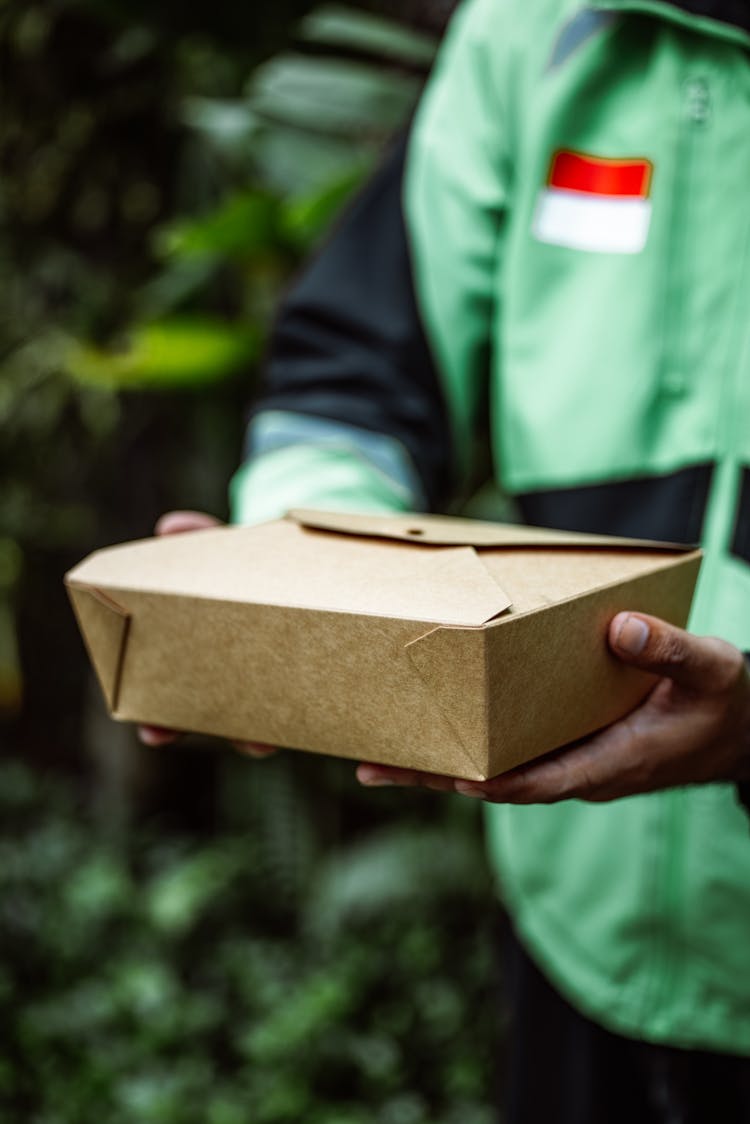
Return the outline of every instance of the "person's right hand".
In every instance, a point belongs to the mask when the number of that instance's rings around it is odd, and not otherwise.
[[[220,526],[220,521],[206,513],[191,511],[172,511],[160,517],[155,527],[155,535],[164,535],[194,532]],[[139,725],[137,729],[140,740],[148,746],[164,746],[177,740],[184,733],[151,725]],[[275,752],[275,747],[252,742],[232,742],[231,744],[241,753],[256,758],[266,757]]]

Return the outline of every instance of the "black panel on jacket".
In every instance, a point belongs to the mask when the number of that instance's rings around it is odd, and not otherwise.
[[[739,782],[736,787],[737,787],[738,799],[750,816],[750,781],[746,781],[744,782]]]
[[[746,0],[667,0],[668,5],[695,16],[712,19],[738,27],[750,33],[750,7]]]
[[[712,473],[712,465],[699,465],[683,469],[672,474],[530,493],[517,497],[525,521],[533,525],[570,530],[685,543],[697,543],[700,539]]]
[[[331,239],[294,285],[283,302],[271,343],[264,391],[253,412],[275,409],[311,414],[384,433],[401,441],[411,455],[432,509],[438,507],[450,489],[452,457],[446,407],[417,309],[401,197],[407,142],[400,141],[339,223]]]
[[[750,468],[743,467],[734,530],[730,552],[750,564]]]

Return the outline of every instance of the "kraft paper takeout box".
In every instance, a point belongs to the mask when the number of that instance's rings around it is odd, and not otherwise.
[[[621,664],[606,649],[608,621],[621,609],[644,610],[684,626],[701,560],[698,549],[429,516],[361,516],[297,511],[278,521],[253,527],[228,527],[135,542],[95,552],[68,574],[65,581],[109,708],[116,718],[483,780],[612,722],[633,708],[649,691],[654,679]]]

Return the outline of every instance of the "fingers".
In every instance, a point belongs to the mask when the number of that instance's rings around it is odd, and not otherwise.
[[[138,725],[137,732],[139,739],[146,745],[150,747],[160,747],[173,743],[183,736],[181,732],[160,727],[147,725]],[[268,757],[276,752],[276,747],[254,742],[248,742],[232,741],[232,746],[242,754],[257,759]]]
[[[455,778],[433,774],[416,770],[411,770],[394,767],[369,764],[361,764],[357,767],[356,774],[358,782],[367,787],[381,787],[392,786],[429,788],[434,791],[451,792],[455,791]]]
[[[173,743],[181,736],[179,732],[155,726],[143,725],[137,726],[137,734],[142,743],[151,747],[158,747]]]
[[[588,739],[584,742],[480,784],[462,781],[456,781],[455,790],[463,795],[489,801],[518,804],[551,803],[572,799],[594,801],[609,800],[638,791],[648,791],[648,763],[641,761],[634,751],[632,737],[625,724],[621,723]]]
[[[220,526],[222,522],[208,513],[192,511],[173,511],[164,514],[156,522],[154,533],[158,536],[196,531]]]
[[[356,769],[356,777],[359,783],[368,787],[384,787],[394,785],[407,785],[416,783],[417,771],[409,770],[393,769],[367,764],[359,764]]]
[[[576,789],[576,771],[575,762],[555,760],[534,763],[530,766],[517,769],[486,782],[455,781],[455,790],[461,795],[493,802],[518,803],[544,803],[572,797]]]
[[[181,732],[160,727],[147,725],[138,725],[137,730],[138,736],[142,743],[150,747],[160,747],[172,744],[184,735]],[[265,758],[277,752],[276,747],[253,742],[246,742],[232,741],[232,746],[242,754],[257,759]]]
[[[578,788],[589,790],[593,779],[586,775],[585,780],[579,775],[582,771],[575,761],[562,765],[554,759],[519,769],[488,781],[478,782],[418,771],[366,764],[359,765],[356,773],[359,783],[367,787],[418,787],[446,793],[453,793],[494,802],[523,803],[546,803],[578,795]]]
[[[263,759],[277,752],[276,747],[254,742],[231,741],[231,746],[241,754],[256,759]]]
[[[619,614],[612,620],[609,631],[609,641],[612,651],[624,662],[663,677],[668,677],[685,690],[710,693],[731,689],[745,672],[743,655],[734,646],[719,639],[697,637],[662,620],[645,614],[624,612]]]

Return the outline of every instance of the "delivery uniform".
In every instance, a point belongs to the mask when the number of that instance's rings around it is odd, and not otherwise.
[[[265,391],[249,428],[249,457],[232,484],[237,520],[261,520],[294,505],[380,510],[439,509],[468,473],[481,428],[489,426],[496,478],[529,523],[704,544],[706,555],[690,627],[750,649],[750,11],[742,0],[597,0],[585,9],[567,0],[466,0],[454,18],[404,151],[396,151],[343,220],[339,232],[289,294],[274,337]],[[750,831],[733,785],[711,784],[596,805],[572,801],[551,807],[488,807],[489,844],[504,898],[525,949],[572,1008],[615,1035],[701,1051],[750,1056]]]

